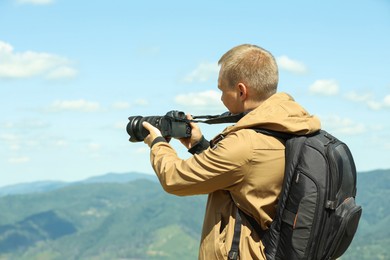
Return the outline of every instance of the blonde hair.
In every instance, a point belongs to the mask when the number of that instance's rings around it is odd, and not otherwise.
[[[271,53],[262,48],[255,45],[246,44],[242,44],[231,49],[222,56],[218,62],[221,67],[221,76],[226,79],[228,84],[232,87],[241,82],[243,83],[255,92],[255,99],[260,100],[266,99],[277,92],[278,78],[278,68],[275,59]]]

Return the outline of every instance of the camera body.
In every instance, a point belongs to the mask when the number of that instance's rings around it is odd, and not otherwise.
[[[147,116],[149,117],[135,116],[129,117],[129,122],[127,125],[126,130],[130,137],[129,141],[134,142],[139,142],[143,141],[146,136],[149,135],[149,131],[145,129],[141,124],[146,121],[160,130],[163,137],[184,138],[191,137],[191,127],[189,121],[186,117],[185,113],[177,110],[173,110],[168,112],[167,112],[165,116]]]

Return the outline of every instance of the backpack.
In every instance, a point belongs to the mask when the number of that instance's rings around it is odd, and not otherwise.
[[[232,247],[229,253],[229,259],[237,259],[239,254],[238,250],[241,230],[241,218],[246,218],[260,236],[264,246],[267,259],[287,259],[291,260],[306,259],[335,259],[339,257],[347,250],[356,232],[362,211],[362,207],[355,204],[356,188],[356,169],[352,155],[347,145],[323,130],[310,135],[296,136],[264,129],[253,129],[257,132],[275,137],[285,141],[285,174],[275,216],[268,230],[263,232],[253,218],[237,208],[235,227]]]

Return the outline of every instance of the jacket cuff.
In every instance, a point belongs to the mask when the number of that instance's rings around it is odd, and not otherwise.
[[[199,154],[205,150],[210,147],[209,141],[208,141],[202,136],[200,140],[193,146],[187,151],[191,153],[192,154]]]
[[[152,148],[156,143],[163,142],[167,142],[165,138],[161,136],[156,137],[154,140],[153,140],[151,145],[150,148]]]

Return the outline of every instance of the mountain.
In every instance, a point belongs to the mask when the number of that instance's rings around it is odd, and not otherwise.
[[[132,181],[140,179],[150,180],[153,181],[157,181],[157,177],[155,175],[140,173],[133,172],[129,173],[108,173],[104,175],[92,177],[82,181],[76,183],[123,183]]]
[[[0,187],[0,197],[8,195],[25,194],[39,192],[46,192],[62,188],[67,186],[74,185],[89,183],[123,183],[135,180],[142,179],[157,181],[157,177],[155,175],[133,172],[129,173],[108,173],[104,175],[99,176],[95,176],[81,181],[72,182],[50,181],[40,181],[36,182],[24,183],[2,187]]]
[[[2,196],[18,194],[22,194],[38,192],[45,192],[61,188],[68,185],[69,184],[65,182],[55,181],[40,181],[38,182],[24,183],[13,185],[2,187],[0,187],[0,197]]]
[[[48,192],[14,195],[0,198],[0,259],[134,259],[196,259],[197,251],[204,212],[205,196],[196,196],[179,198],[165,193],[157,182],[142,179],[124,183],[87,183],[79,185],[72,185]]]
[[[11,252],[24,249],[40,241],[51,240],[55,240],[61,237],[75,233],[77,230],[72,223],[58,216],[56,212],[49,210],[51,211],[42,212],[35,214],[13,224],[4,225],[0,227],[1,240],[0,247],[0,252]]]
[[[375,170],[377,171],[363,172],[358,174],[357,193],[356,199],[357,203],[362,206],[363,210],[361,219],[359,223],[359,227],[350,248],[345,257],[343,255],[342,259],[348,259],[352,260],[359,259],[390,259],[390,253],[388,246],[390,243],[390,200],[390,170]]]
[[[164,192],[158,182],[145,179],[130,180],[114,174],[109,174],[90,181],[85,181],[44,192],[27,193],[0,197],[0,259],[18,259],[22,260],[39,259],[45,260],[80,259],[93,260],[110,259],[196,259],[206,200],[206,196],[177,197]],[[390,195],[390,169],[358,173],[358,188],[357,203],[364,208],[358,231],[347,253],[341,257],[342,260],[357,259],[390,259],[390,254],[387,248],[390,241],[390,203],[388,199]],[[123,180],[117,182],[115,176]]]

